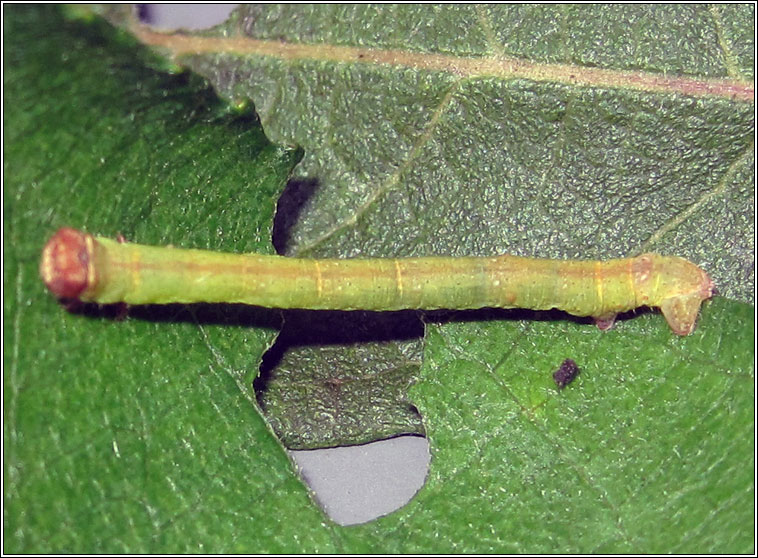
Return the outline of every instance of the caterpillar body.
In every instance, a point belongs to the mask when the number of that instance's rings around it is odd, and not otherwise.
[[[40,267],[41,276],[50,291],[59,298],[99,303],[157,304],[180,303],[241,303],[265,307],[333,310],[470,309],[489,307],[504,308],[559,309],[574,315],[594,317],[601,330],[612,327],[616,314],[642,306],[659,307],[674,333],[686,335],[693,331],[701,303],[713,295],[713,282],[702,269],[683,258],[653,254],[603,261],[537,259],[508,255],[489,257],[437,257],[366,259],[305,259],[253,254],[237,254],[126,243],[63,227],[44,246]]]

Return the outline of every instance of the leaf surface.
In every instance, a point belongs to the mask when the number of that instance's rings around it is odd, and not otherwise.
[[[274,242],[280,253],[322,257],[513,254],[565,258],[608,258],[653,251],[686,257],[708,269],[722,295],[752,303],[754,290],[754,133],[752,8],[725,6],[383,6],[242,6],[226,24],[200,34],[159,34],[131,25],[138,37],[207,77],[227,99],[253,99],[270,138],[305,148],[305,156],[279,203]],[[353,425],[378,438],[388,435],[387,425],[366,415],[375,398],[360,386],[407,362],[408,350],[418,354],[422,348],[401,333],[393,351],[384,345],[372,363],[350,356],[356,344],[366,339],[359,331],[389,329],[367,315],[363,326],[320,315],[321,348],[286,341],[312,329],[310,315],[292,314],[285,320],[285,335],[277,348],[284,356],[258,386],[258,398],[277,431],[290,447],[315,447],[366,441]],[[396,434],[423,431],[419,417],[404,398],[382,403]],[[339,407],[339,413],[321,413],[322,421],[298,424],[292,417],[310,413],[300,388],[306,385],[314,407]],[[412,363],[405,378],[396,375],[391,392],[417,381]],[[403,333],[412,326],[401,319],[393,328]],[[325,386],[342,381],[338,398]]]
[[[243,251],[271,252],[270,233],[275,200],[300,153],[268,143],[254,115],[231,112],[202,80],[189,74],[171,75],[158,69],[163,63],[103,22],[64,23],[54,7],[5,6],[4,10],[5,63],[4,314],[4,551],[11,553],[66,553],[259,552],[334,551],[334,541],[282,448],[256,410],[251,383],[263,352],[272,342],[281,321],[277,313],[233,307],[177,307],[132,309],[127,320],[114,322],[112,310],[87,307],[67,313],[45,290],[37,271],[41,248],[49,235],[63,225],[155,243],[180,242],[187,246]],[[269,515],[275,507],[293,521],[283,525]],[[303,529],[314,529],[307,541],[298,541]]]
[[[691,552],[719,548],[749,552],[753,545],[752,520],[754,444],[752,414],[754,373],[752,352],[745,348],[753,338],[753,307],[716,298],[704,308],[700,330],[685,339],[672,336],[658,315],[646,314],[624,323],[624,331],[592,332],[583,324],[550,320],[518,321],[497,314],[429,326],[421,381],[410,391],[424,418],[432,450],[431,472],[424,489],[400,513],[350,532],[357,545],[368,540],[390,552],[450,552],[557,553]],[[551,375],[566,358],[573,358],[580,368],[579,376],[563,390],[557,388]]]
[[[434,452],[428,484],[408,507],[377,522],[350,529],[331,525],[311,501],[274,436],[253,407],[252,377],[279,324],[278,314],[240,308],[148,309],[121,323],[93,311],[72,315],[59,309],[35,276],[39,250],[50,231],[63,224],[149,242],[240,251],[268,251],[274,201],[298,153],[267,144],[249,116],[234,114],[189,74],[167,75],[162,64],[100,24],[63,23],[51,8],[6,8],[5,187],[4,328],[5,549],[11,552],[512,552],[601,551],[751,552],[753,543],[753,309],[719,297],[706,306],[694,336],[675,338],[658,314],[639,315],[605,334],[560,316],[506,313],[429,316],[421,377],[407,400],[418,406]],[[295,128],[321,119],[327,128],[300,128],[290,137],[306,147],[307,159],[297,172],[318,186],[289,228],[289,251],[310,254],[490,253],[501,249],[533,255],[609,255],[660,243],[691,257],[707,267],[750,243],[752,105],[744,101],[504,78],[461,79],[416,69],[345,67],[337,63],[238,57],[233,72],[225,54],[194,54],[218,78],[257,74],[279,97],[252,96],[275,136],[277,117]],[[411,33],[412,18],[390,15],[400,28],[394,39],[373,39],[373,46],[406,48],[421,35],[439,36],[414,50],[470,55],[506,32],[467,21],[472,34],[455,33],[453,13],[437,10]],[[259,19],[297,33],[320,10],[287,17],[289,7],[271,7]],[[558,393],[550,376],[565,358],[574,358],[583,370],[575,382]],[[739,62],[741,50],[733,52],[734,63],[702,68],[684,65],[683,75],[719,77],[749,66]],[[378,20],[336,40],[351,45],[390,27]],[[752,282],[752,272],[739,265],[732,295]],[[333,110],[315,91],[346,101]],[[724,223],[706,223],[706,211],[725,216]],[[404,361],[412,364],[420,353],[413,348]],[[351,98],[375,101],[353,106]]]

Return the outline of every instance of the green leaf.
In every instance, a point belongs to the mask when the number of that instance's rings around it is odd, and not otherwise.
[[[387,535],[382,528],[394,529],[392,539],[407,538],[389,551],[438,552],[575,553],[629,553],[750,552],[753,547],[754,454],[753,393],[754,386],[753,307],[718,297],[705,306],[699,330],[685,338],[672,336],[659,316],[647,314],[625,322],[622,329],[600,334],[573,322],[502,320],[496,313],[488,319],[429,326],[422,381],[410,391],[423,416],[433,450],[431,471],[425,487],[400,516],[367,527],[355,537]],[[551,375],[569,357],[581,367],[577,379],[560,391]]]
[[[672,252],[706,263],[726,295],[749,300],[753,290],[741,271],[753,267],[747,238],[742,253],[725,253],[714,246],[725,230],[741,240],[747,231],[739,213],[716,223],[709,204],[737,197],[745,181],[736,176],[743,169],[752,170],[753,104],[733,101],[729,90],[706,96],[685,96],[672,86],[667,95],[626,85],[624,70],[641,79],[673,71],[692,76],[702,88],[713,78],[730,76],[721,44],[727,40],[708,6],[601,6],[466,6],[435,9],[405,4],[380,10],[372,6],[247,6],[213,34],[226,40],[192,43],[195,55],[182,50],[184,35],[170,35],[162,43],[176,51],[176,59],[206,75],[229,98],[253,98],[271,138],[304,146],[306,154],[296,173],[304,180],[317,181],[316,188],[289,234],[288,254],[353,255],[488,254],[499,251],[530,255],[591,258],[626,255],[644,247]],[[452,57],[451,64],[501,60],[501,56],[520,56],[528,72],[497,75],[494,70],[440,71],[424,55],[428,50]],[[548,63],[569,64],[577,83],[594,78],[588,66],[599,64],[619,71],[593,87],[572,85]],[[346,63],[337,48],[355,44],[354,59]],[[748,7],[732,17],[737,21],[751,21]],[[391,53],[398,59],[380,64],[373,59]],[[682,223],[675,220],[691,207],[697,210]],[[294,53],[285,50],[283,39],[301,47]],[[739,75],[729,84],[744,84],[751,75]],[[752,68],[752,56],[740,61],[740,68]],[[602,37],[603,52],[598,53],[598,37]],[[347,20],[354,25],[325,24]]]
[[[164,61],[154,59],[102,24],[63,23],[51,7],[7,6],[5,14],[4,367],[4,550],[8,552],[556,552],[753,552],[753,308],[717,297],[706,307],[693,337],[675,337],[658,314],[636,315],[608,333],[551,314],[475,313],[430,316],[422,375],[408,399],[420,409],[434,451],[428,484],[404,510],[364,526],[343,529],[327,522],[309,498],[281,447],[252,405],[251,380],[278,324],[278,314],[241,308],[147,309],[123,322],[107,320],[95,308],[72,316],[51,300],[36,275],[38,253],[47,235],[62,224],[149,242],[232,250],[267,251],[274,201],[298,153],[267,144],[250,116],[234,114],[190,74],[166,75]],[[242,58],[243,67],[262,67],[257,78],[278,87],[264,65],[280,68],[279,97],[252,98],[264,114],[293,107],[290,98],[300,96],[303,110],[286,116],[304,139],[321,105],[324,123],[340,118],[332,129],[310,128],[309,162],[298,172],[320,184],[291,231],[291,250],[318,239],[306,231],[331,231],[309,254],[357,241],[346,253],[486,253],[503,247],[526,254],[571,254],[571,237],[583,255],[632,251],[652,238],[652,248],[688,255],[716,274],[721,260],[751,256],[752,158],[752,106],[742,101],[497,77],[458,80],[437,106],[428,98],[446,78],[421,70],[295,61],[296,79],[283,61]],[[513,18],[465,19],[452,7],[373,19],[365,6],[331,26],[342,44],[362,43],[393,27],[397,48],[419,43],[418,52],[476,53],[477,37],[509,37],[508,29],[521,29]],[[262,27],[303,33],[303,19],[285,17],[293,7],[265,7]],[[583,369],[575,382],[558,392],[550,374],[568,356]],[[392,175],[388,154],[405,150],[387,131],[412,135],[418,122],[423,129]],[[699,69],[672,55],[688,75],[722,76],[741,66],[739,50],[731,54],[738,63]],[[732,285],[717,277],[721,291],[748,292],[753,270],[739,264]],[[346,102],[335,107],[312,93],[320,91]],[[738,22],[723,22],[720,33],[745,27]],[[330,194],[337,221],[325,219]],[[218,65],[216,77],[227,76],[230,66]],[[300,7],[314,12],[349,8]]]
[[[282,448],[255,408],[251,383],[263,352],[272,342],[280,321],[276,312],[216,307],[135,309],[125,321],[109,320],[107,312],[90,307],[69,314],[46,292],[36,272],[42,245],[55,228],[65,225],[157,243],[179,241],[187,246],[270,252],[270,230],[275,200],[300,153],[268,143],[254,115],[230,112],[202,80],[189,74],[171,75],[152,69],[163,63],[105,24],[64,23],[53,7],[8,6],[4,8],[5,115],[4,264],[4,551],[12,553],[68,553],[255,552],[334,551],[334,541]],[[307,541],[297,541],[303,529],[313,530]],[[290,517],[285,525],[271,511]]]
[[[303,146],[306,153],[279,205],[275,243],[284,254],[303,256],[375,256],[520,254],[529,256],[596,258],[625,256],[647,250],[688,257],[708,270],[723,296],[754,302],[754,115],[753,94],[752,8],[745,6],[530,6],[429,6],[269,5],[240,7],[226,24],[200,34],[156,34],[136,27],[135,34],[211,80],[222,95],[232,99],[253,99],[270,138]],[[394,348],[383,345],[372,363],[351,357],[354,346],[366,337],[358,331],[394,329],[368,315],[363,326],[320,315],[321,350],[285,342],[312,328],[310,315],[292,314],[285,321],[285,334],[277,349],[285,355],[258,386],[258,398],[281,438],[292,447],[312,447],[359,442],[389,435],[386,424],[368,417],[363,410],[375,408],[373,392],[361,387],[400,365],[409,373],[387,389],[396,391],[418,379],[413,365],[406,367],[408,351],[422,351],[405,336]],[[384,406],[395,434],[421,432],[423,427],[403,396]],[[313,408],[340,408],[316,423],[292,420]],[[338,399],[328,387],[331,381],[342,384]],[[401,320],[393,328],[407,332],[409,323]],[[355,434],[357,422],[369,436]]]

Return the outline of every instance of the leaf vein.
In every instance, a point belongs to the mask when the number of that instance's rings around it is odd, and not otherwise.
[[[485,12],[484,7],[480,4],[475,4],[475,9],[479,23],[487,40],[488,47],[494,57],[503,56],[504,52],[501,44],[497,40],[489,15]]]
[[[419,156],[421,149],[430,139],[441,117],[451,104],[455,94],[459,87],[460,80],[456,80],[448,90],[433,113],[423,132],[415,142],[404,162],[378,187],[374,189],[367,199],[355,209],[353,213],[324,232],[309,243],[302,246],[295,255],[302,256],[308,253],[340,231],[355,225],[373,205],[380,198],[388,192],[399,186],[401,182],[400,178],[403,174]]]
[[[8,439],[7,454],[6,454],[8,466],[7,470],[11,479],[17,476],[17,470],[14,464],[16,460],[15,455],[16,451],[17,427],[16,411],[18,403],[18,395],[20,390],[18,376],[18,368],[21,331],[20,323],[23,306],[20,302],[22,296],[23,268],[19,267],[16,274],[15,289],[15,302],[16,306],[13,318],[13,340],[11,346],[11,358],[9,374],[10,395],[6,412]]]
[[[165,48],[175,59],[182,56],[207,53],[263,56],[287,61],[300,60],[317,60],[326,62],[385,65],[448,73],[460,77],[499,77],[503,79],[527,79],[540,82],[557,82],[576,86],[629,89],[665,94],[674,93],[698,97],[715,96],[750,102],[754,102],[754,84],[750,81],[731,79],[679,76],[670,77],[659,73],[601,68],[561,63],[542,63],[520,58],[503,56],[497,58],[460,56],[395,49],[386,49],[320,44],[300,44],[240,37],[206,37],[177,33],[164,33],[153,31],[146,26],[133,24],[131,30],[139,40],[148,45]]]
[[[677,227],[701,209],[709,202],[713,199],[724,194],[726,191],[730,180],[740,167],[754,152],[754,142],[751,142],[744,152],[733,161],[718,183],[715,188],[702,194],[698,200],[663,224],[654,232],[650,236],[632,255],[637,255],[648,250],[668,233]]]
[[[719,8],[717,4],[710,4],[709,10],[713,19],[715,27],[718,42],[724,56],[726,68],[729,76],[735,79],[741,80],[745,79],[740,70],[738,62],[733,50],[731,42],[727,36],[723,27],[723,22]]]

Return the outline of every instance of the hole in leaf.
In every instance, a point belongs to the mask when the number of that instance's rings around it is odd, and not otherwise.
[[[239,4],[141,4],[138,8],[138,14],[141,21],[155,27],[163,29],[206,29],[222,23],[228,18],[231,12]]]
[[[301,214],[305,209],[319,186],[319,181],[315,178],[293,178],[288,181],[278,201],[273,224],[272,241],[277,254],[283,255],[287,254],[291,239],[291,232],[293,227],[297,222]]]
[[[284,313],[284,326],[274,346],[264,355],[259,376],[254,383],[257,400],[267,420],[288,449],[309,449],[360,444],[407,434],[424,434],[421,417],[407,395],[407,390],[417,379],[422,357],[423,326],[416,312],[356,312],[288,311]]]
[[[424,484],[429,470],[430,454],[427,438],[419,436],[402,436],[394,438],[357,446],[301,451],[290,451],[290,455],[295,462],[304,481],[309,485],[318,503],[331,519],[341,525],[352,525],[367,522],[397,510],[409,502]]]
[[[404,506],[423,485],[429,467],[429,449],[419,412],[407,397],[407,390],[416,380],[421,360],[423,325],[417,312],[344,312],[286,311],[284,315],[284,326],[274,346],[264,355],[260,375],[254,383],[258,403],[270,424],[284,444],[325,513],[337,523],[345,525],[363,523]]]

